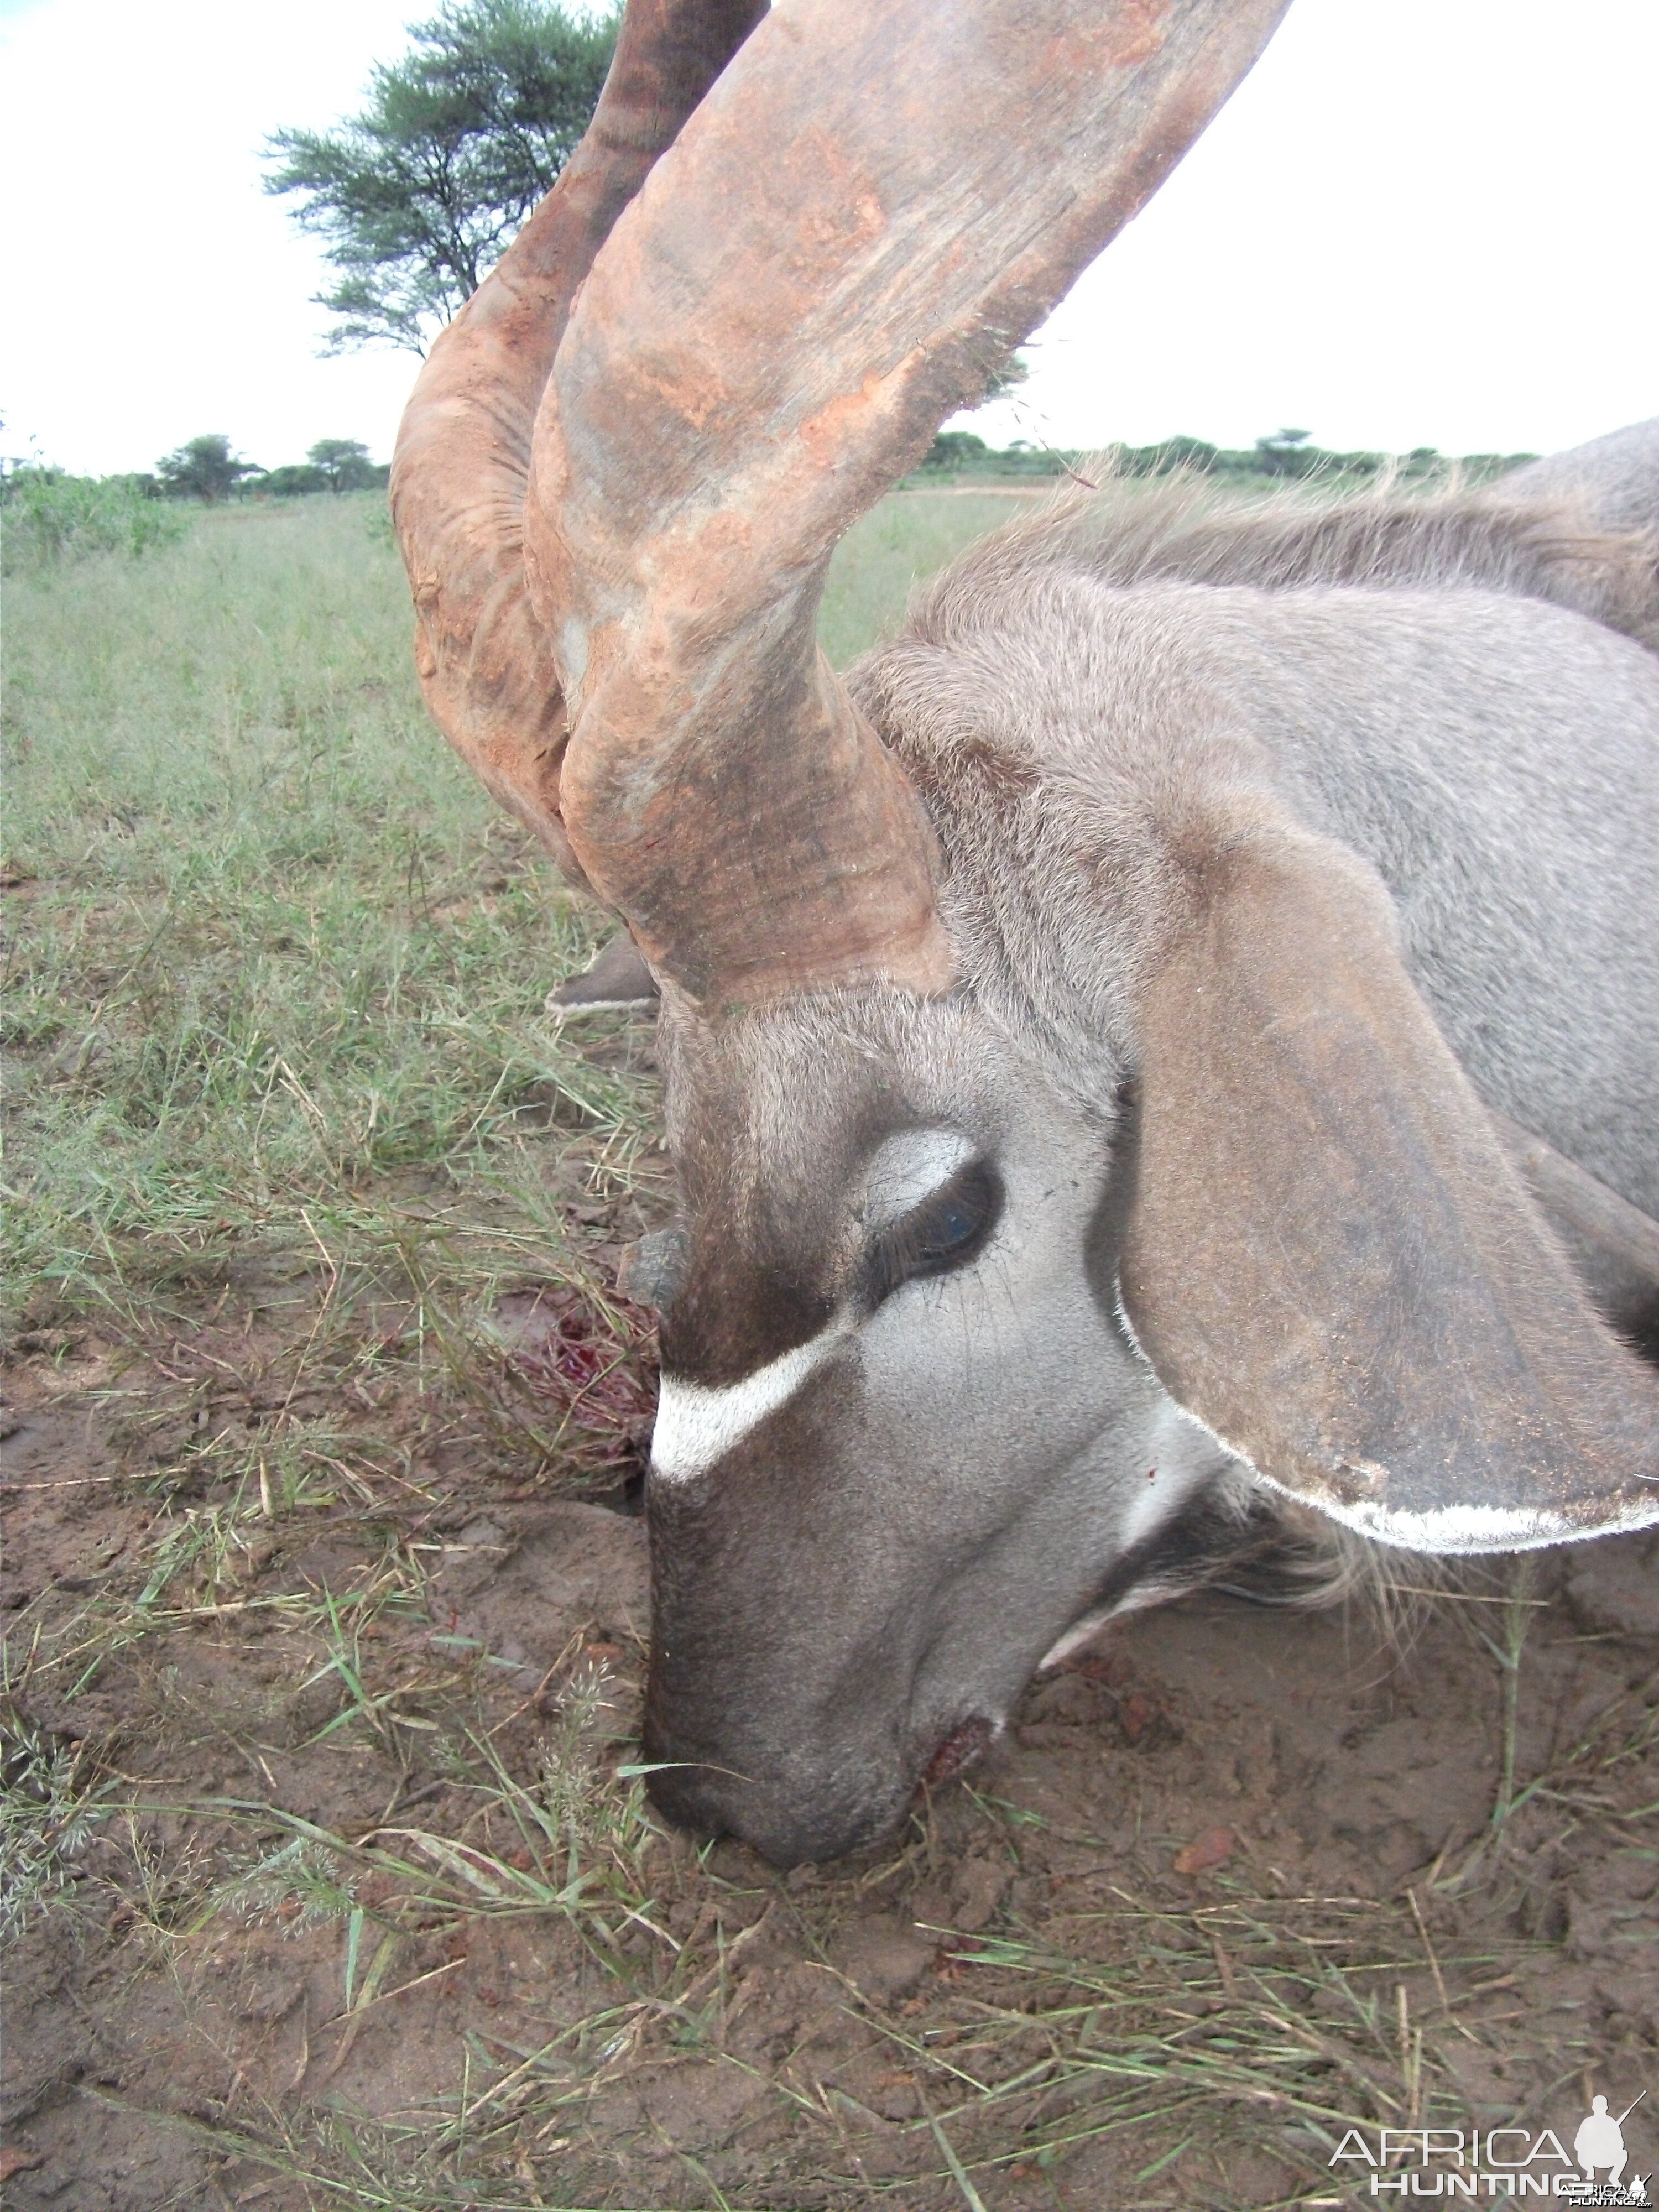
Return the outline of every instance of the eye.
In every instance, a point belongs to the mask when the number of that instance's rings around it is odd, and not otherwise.
[[[872,1310],[906,1280],[945,1273],[968,1263],[983,1249],[997,1223],[1005,1197],[1001,1180],[988,1161],[973,1160],[965,1164],[911,1212],[880,1232],[871,1246],[866,1267],[865,1296]]]

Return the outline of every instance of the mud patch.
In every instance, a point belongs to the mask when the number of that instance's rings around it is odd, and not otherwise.
[[[448,1649],[473,1650],[516,1672],[515,1679],[529,1682],[574,1656],[573,1645],[607,1646],[602,1656],[619,1656],[622,1647],[641,1648],[649,1635],[649,1573],[643,1522],[601,1508],[568,1500],[532,1508],[507,1508],[475,1516],[442,1548],[428,1590],[434,1641]]]
[[[1212,1595],[1133,1619],[1028,1693],[1012,1726],[967,1777],[933,1789],[891,1845],[854,1863],[781,1875],[729,1842],[702,1851],[649,1822],[632,1764],[649,1595],[641,1525],[611,1510],[461,1474],[372,1489],[270,1515],[205,1488],[169,1505],[84,1401],[55,1401],[25,1376],[1,1449],[10,1746],[33,1745],[29,1807],[8,1817],[52,1878],[13,1904],[0,2133],[18,2212],[311,2203],[787,2208],[962,2205],[954,2160],[991,2212],[1091,2212],[1103,2203],[1258,2209],[1330,2195],[1329,2154],[1343,2124],[1575,2125],[1594,2089],[1621,2108],[1658,2073],[1658,1662],[1646,1538],[1573,1548],[1518,1581],[1505,1562],[1417,1620],[1401,1653],[1358,1617],[1277,1612]],[[186,1515],[224,1537],[222,1566],[155,1580]]]

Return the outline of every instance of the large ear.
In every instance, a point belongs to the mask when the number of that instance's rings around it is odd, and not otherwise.
[[[1188,868],[1188,911],[1139,1000],[1139,1136],[1119,1272],[1126,1315],[1164,1386],[1270,1483],[1376,1539],[1429,1552],[1507,1551],[1659,1521],[1659,1381],[1598,1319],[1398,958],[1390,904],[1371,872],[1342,848],[1260,816],[1212,838]]]

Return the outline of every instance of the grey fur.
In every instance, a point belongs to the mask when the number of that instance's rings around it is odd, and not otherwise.
[[[1514,471],[1491,488],[1486,497],[1495,505],[1563,498],[1574,501],[1600,529],[1650,532],[1659,528],[1659,417],[1611,433],[1565,453],[1544,459]]]
[[[1659,424],[1586,450],[1583,506],[1571,457],[1550,465],[1544,500],[1522,479],[1476,496],[1218,508],[1195,487],[1074,495],[984,543],[919,597],[905,633],[853,672],[854,696],[908,769],[941,841],[941,905],[963,980],[945,1003],[868,990],[707,1020],[671,990],[663,1010],[671,1133],[684,1179],[686,1264],[664,1316],[665,1373],[682,1435],[718,1436],[707,1466],[648,1486],[658,1613],[647,1733],[660,1800],[678,1818],[735,1829],[780,1859],[824,1855],[877,1833],[900,1814],[934,1747],[969,1717],[1000,1723],[1030,1671],[1075,1624],[1219,1573],[1278,1510],[1248,1465],[1173,1402],[1130,1335],[1115,1289],[1122,1086],[1137,1077],[1142,996],[1189,912],[1182,851],[1231,810],[1285,819],[1374,871],[1391,898],[1401,958],[1480,1096],[1650,1213],[1659,1201],[1659,576],[1652,538],[1607,529],[1654,494],[1612,483],[1608,453],[1659,456]],[[962,1131],[1000,1171],[1008,1195],[982,1259],[874,1299],[862,1191],[873,1152],[896,1129]],[[811,1371],[757,1413],[744,1376]]]
[[[1368,499],[1310,515],[1305,501],[1214,511],[1185,486],[1116,504],[1109,495],[1067,495],[1049,515],[986,540],[918,598],[906,635],[853,672],[854,695],[909,769],[946,842],[948,922],[975,985],[1016,1032],[1048,1036],[1097,1088],[1131,1057],[1130,983],[1161,907],[1153,854],[1133,854],[1136,904],[1103,939],[1093,885],[1079,881],[1075,858],[1145,803],[1151,781],[1264,780],[1309,826],[1340,839],[1375,866],[1395,902],[1405,961],[1481,1095],[1650,1212],[1659,1211],[1659,705],[1654,659],[1628,640],[1659,641],[1659,581],[1653,540],[1601,535],[1568,506]],[[1016,806],[1008,799],[1011,770],[1036,779]],[[1638,446],[1659,464],[1659,425]]]

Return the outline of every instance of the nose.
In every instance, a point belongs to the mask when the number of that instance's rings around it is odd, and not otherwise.
[[[653,1804],[672,1824],[691,1832],[701,1840],[709,1840],[732,1832],[726,1807],[719,1787],[719,1778],[706,1765],[664,1757],[665,1747],[647,1736],[644,1747],[647,1764],[652,1768],[647,1778],[647,1794]]]
[[[848,1792],[835,1771],[791,1774],[786,1770],[752,1777],[737,1770],[733,1763],[702,1755],[661,1726],[648,1711],[643,1744],[652,1803],[669,1821],[704,1838],[732,1835],[781,1869],[838,1858],[871,1841],[891,1824],[902,1805],[872,1808],[859,1791]]]
[[[744,1491],[728,1480],[706,1492],[654,1482],[647,1487],[653,1565],[653,1640],[645,1704],[643,1748],[651,1800],[666,1819],[702,1836],[733,1835],[781,1867],[836,1857],[875,1839],[901,1819],[915,1778],[907,1739],[908,1679],[891,1638],[859,1636],[818,1589],[805,1592],[781,1582],[763,1551],[757,1561],[740,1512]]]
[[[781,1869],[840,1857],[867,1839],[863,1822],[830,1816],[816,1817],[762,1790],[732,1786],[700,1766],[664,1764],[648,1778],[648,1792],[653,1804],[671,1822],[705,1839],[730,1835],[748,1844]]]

